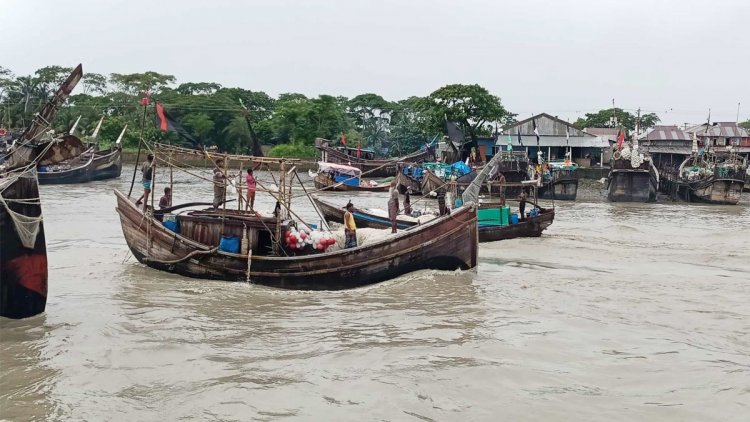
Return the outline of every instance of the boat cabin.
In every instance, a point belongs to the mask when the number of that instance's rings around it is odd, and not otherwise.
[[[322,162],[318,162],[319,172],[325,174],[332,180],[337,183],[342,183],[346,185],[356,187],[360,185],[360,180],[362,171],[359,168],[338,164]]]

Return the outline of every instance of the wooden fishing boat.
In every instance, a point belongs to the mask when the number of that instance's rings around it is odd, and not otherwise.
[[[422,177],[421,186],[421,192],[426,195],[431,192],[435,192],[442,188],[446,185],[446,181],[445,181],[430,170],[425,170]]]
[[[370,181],[361,179],[361,170],[354,167],[330,163],[318,162],[318,173],[309,172],[312,178],[316,189],[325,190],[355,192],[386,192],[390,189],[388,184],[374,184]]]
[[[659,177],[658,172],[650,160],[633,167],[630,160],[620,159],[613,158],[610,163],[611,168],[607,178],[607,198],[613,202],[655,202]]]
[[[308,226],[291,210],[292,190],[287,164],[298,165],[298,160],[278,159],[201,152],[224,174],[237,166],[271,164],[279,166],[278,189],[268,189],[258,180],[259,189],[277,200],[273,218],[262,217],[252,212],[226,209],[226,195],[221,208],[178,213],[168,215],[144,210],[129,197],[116,190],[117,208],[126,242],[134,255],[140,262],[153,268],[192,277],[233,281],[244,281],[280,288],[322,290],[350,288],[383,281],[419,269],[455,270],[473,268],[477,261],[477,208],[472,202],[457,210],[449,217],[436,219],[430,223],[356,247],[327,252],[321,243],[306,247],[302,237],[289,243],[295,237],[295,224]],[[179,148],[158,145],[152,148],[155,160],[159,160],[162,154],[170,156],[169,163],[173,166],[180,161],[175,155],[183,152]],[[234,185],[241,199],[242,189],[226,177],[227,184]],[[307,239],[312,240],[322,232],[314,231]]]
[[[420,163],[424,161],[429,161],[434,159],[434,151],[430,148],[416,152],[407,156],[392,160],[382,159],[375,159],[374,152],[368,151],[363,154],[362,149],[357,157],[357,149],[344,147],[331,147],[331,141],[320,138],[315,139],[315,146],[321,153],[321,161],[330,163],[347,165],[358,168],[368,177],[395,177],[398,172],[398,163]]]
[[[121,140],[128,126],[125,126],[114,144],[106,150],[99,150],[98,144],[94,144],[78,156],[51,166],[40,165],[38,169],[39,183],[43,185],[56,184],[70,184],[83,183],[96,180],[104,180],[120,177],[122,168],[121,154],[122,148]],[[95,137],[101,124],[101,120],[93,136]],[[73,135],[65,135],[69,137],[76,137]]]
[[[42,139],[58,109],[63,104],[82,77],[82,66],[78,65],[34,118],[31,124],[16,142],[13,150],[9,152],[6,163],[0,169],[0,316],[11,318],[25,318],[44,312],[46,306],[48,274],[45,235],[36,170],[37,163],[51,165],[81,154],[83,146],[77,138]]]
[[[522,237],[539,237],[545,229],[551,225],[554,220],[555,212],[554,208],[540,208],[539,216],[526,218],[515,224],[510,224],[502,226],[494,225],[479,225],[478,231],[479,241],[483,243]],[[391,222],[386,213],[363,208],[354,210],[353,214],[357,227],[384,229],[391,228]],[[327,220],[332,222],[343,223],[344,208],[323,200],[317,197],[313,196],[314,201]],[[397,223],[398,228],[404,230],[420,225],[420,222],[413,218],[398,216]]]
[[[477,219],[475,205],[467,205],[457,210],[449,217],[436,219],[430,223],[404,231],[372,244],[331,252],[297,256],[274,256],[265,254],[272,248],[270,230],[259,227],[258,217],[239,211],[222,216],[221,211],[204,211],[197,215],[177,215],[177,221],[189,228],[178,234],[168,229],[150,214],[146,214],[125,195],[115,190],[118,212],[127,244],[138,261],[152,268],[191,277],[232,281],[246,281],[278,288],[315,290],[346,289],[383,281],[420,269],[452,270],[474,268],[477,262]],[[246,227],[250,233],[252,255],[246,255],[224,252],[218,249],[218,239],[223,227],[225,233],[242,232]]]
[[[422,192],[421,182],[414,177],[406,174],[401,169],[396,176],[396,180],[397,188],[400,194],[404,194],[408,191],[412,194],[418,195],[423,193]]]
[[[548,163],[550,172],[548,177],[543,177],[542,185],[539,189],[539,196],[544,199],[563,200],[568,200],[572,201],[576,199],[579,178],[576,165],[572,163],[567,165],[563,162],[557,162],[553,161]]]
[[[95,157],[92,164],[93,170],[92,168],[91,180],[106,180],[120,177],[122,170],[122,149],[120,145],[116,145],[104,150],[98,150],[94,152]]]
[[[678,168],[665,168],[662,188],[674,199],[682,199],[693,202],[700,202],[725,205],[736,205],[740,201],[747,169],[747,162],[732,151],[718,151],[710,149],[699,155],[695,139],[694,141],[693,154],[685,159]]]

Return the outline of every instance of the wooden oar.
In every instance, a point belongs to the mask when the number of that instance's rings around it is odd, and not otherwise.
[[[175,210],[195,206],[213,206],[213,203],[203,202],[193,202],[189,203],[181,204],[175,206],[154,211],[154,214],[164,214],[169,213]],[[231,199],[224,202],[230,202],[235,201],[235,199]]]

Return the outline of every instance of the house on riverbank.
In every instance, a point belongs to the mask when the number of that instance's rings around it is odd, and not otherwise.
[[[515,149],[525,149],[529,155],[530,159],[535,160],[540,151],[546,160],[563,159],[567,149],[570,148],[573,160],[581,167],[596,167],[609,162],[609,142],[607,138],[598,136],[576,128],[570,123],[559,118],[545,113],[541,113],[511,125],[503,127],[497,139],[496,148],[506,148],[509,141]]]

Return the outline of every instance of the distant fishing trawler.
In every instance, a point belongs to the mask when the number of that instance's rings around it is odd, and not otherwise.
[[[624,132],[619,133],[618,140],[612,147],[612,158],[610,162],[610,171],[607,178],[607,198],[613,202],[655,202],[659,184],[659,174],[648,151],[641,149],[638,140],[640,117],[640,108],[635,132],[629,142],[624,141]]]
[[[672,167],[665,173],[665,177],[663,190],[674,198],[679,198],[689,201],[715,204],[736,205],[740,200],[748,167],[747,158],[742,158],[734,150],[731,145],[721,150],[706,144],[706,150],[699,150],[697,137],[694,132],[693,137],[692,153],[677,167]]]

